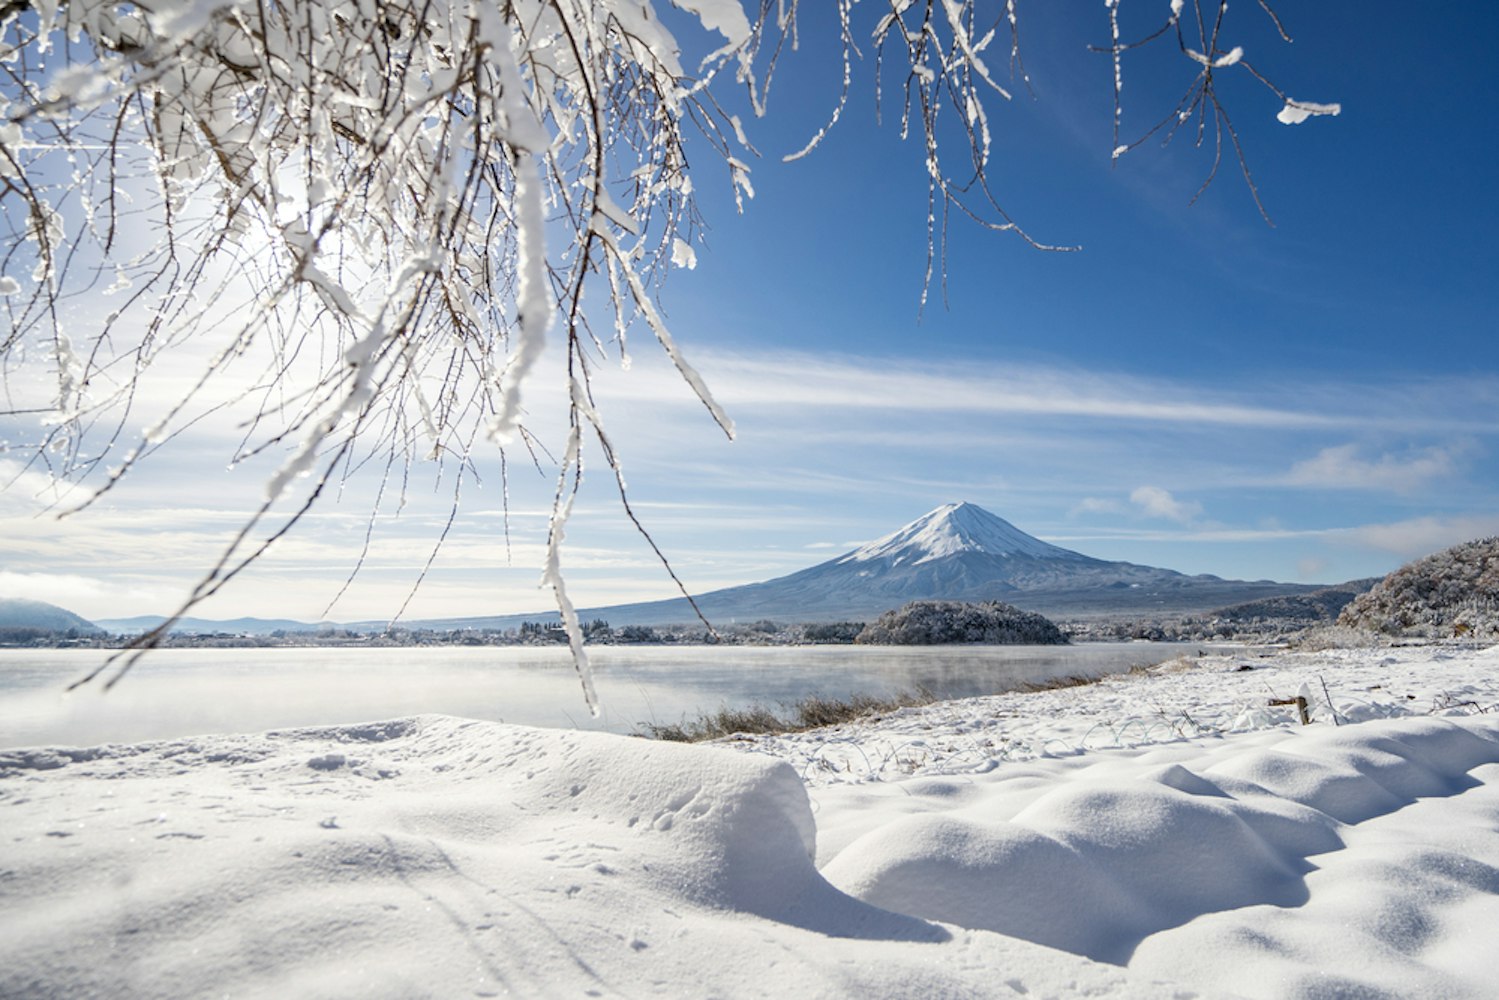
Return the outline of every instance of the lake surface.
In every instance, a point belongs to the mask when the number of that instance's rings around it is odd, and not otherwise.
[[[970,697],[1071,675],[1099,676],[1197,651],[1198,644],[1139,643],[1062,646],[858,647],[631,646],[590,648],[603,713],[591,718],[568,653],[561,647],[174,649],[153,652],[109,693],[96,684],[68,694],[66,685],[103,660],[107,650],[0,650],[0,747],[92,744],[301,726],[361,722],[423,713],[438,713],[548,727],[599,729],[628,734],[648,722],[672,723],[726,706],[738,708],[758,703],[773,707],[809,696],[883,695],[923,688],[942,698]]]

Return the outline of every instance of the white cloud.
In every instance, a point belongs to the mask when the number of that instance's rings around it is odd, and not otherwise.
[[[1099,542],[1215,544],[1263,543],[1269,541],[1296,539],[1325,539],[1353,529],[1331,529],[1271,530],[1265,529],[1191,526],[1189,530],[1158,528],[1139,528],[1119,527],[1068,534],[1060,533],[1047,534],[1046,540],[1056,544],[1072,546]]]
[[[1408,493],[1417,491],[1433,480],[1452,475],[1455,471],[1454,454],[1450,449],[1432,447],[1404,457],[1384,454],[1375,459],[1362,458],[1357,444],[1346,444],[1322,449],[1314,458],[1295,463],[1286,480],[1287,484],[1320,488],[1378,490]]]
[[[1423,517],[1392,522],[1309,529],[1200,527],[1191,525],[1186,531],[1124,528],[1083,534],[1047,536],[1053,543],[1072,546],[1103,543],[1247,546],[1262,550],[1269,542],[1321,543],[1342,550],[1363,550],[1364,554],[1380,553],[1384,556],[1364,559],[1359,565],[1369,567],[1381,564],[1385,568],[1359,570],[1360,575],[1382,574],[1395,567],[1387,561],[1391,554],[1403,563],[1466,541],[1499,535],[1499,514],[1465,516]],[[1301,554],[1293,565],[1301,579],[1319,579],[1332,564],[1325,554]]]
[[[12,511],[31,513],[54,505],[61,510],[74,505],[87,498],[87,491],[66,480],[56,478],[43,469],[29,468],[17,461],[0,458],[0,515]]]
[[[1168,491],[1162,488],[1148,485],[1136,488],[1130,495],[1130,499],[1146,516],[1160,518],[1188,525],[1202,514],[1202,507],[1199,503],[1179,501]]]
[[[1268,567],[1257,574],[1289,579],[1305,547],[1334,545],[1377,565],[1499,529],[1484,520],[1494,476],[1450,442],[1465,436],[1483,448],[1499,425],[1474,426],[1499,398],[1499,378],[1380,384],[1206,381],[984,362],[957,364],[813,353],[693,354],[712,388],[740,422],[740,440],[727,444],[670,364],[645,350],[628,376],[610,364],[599,368],[600,404],[630,476],[632,504],[695,592],[799,570],[847,534],[878,536],[943,501],[970,498],[1021,524],[1057,525],[1067,511],[1134,561],[1167,564],[1162,546],[1200,546],[1202,570],[1240,576],[1231,559]],[[61,522],[37,515],[51,483],[33,472],[0,493],[0,564],[13,575],[44,576],[63,605],[74,592],[113,609],[114,568],[171,596],[148,611],[165,611],[212,561],[249,512],[278,457],[223,470],[238,435],[217,441],[222,425],[206,422],[168,445],[89,512]],[[483,490],[466,481],[461,514],[417,605],[423,615],[545,607],[535,584],[555,482],[547,455],[534,470],[520,451],[510,456],[508,539],[501,527],[499,459],[475,450]],[[358,555],[378,477],[377,462],[349,483],[340,505],[325,505],[214,605],[222,612],[300,615],[335,592]],[[655,596],[665,575],[620,513],[605,466],[594,456],[563,559],[581,605]],[[368,589],[352,590],[338,617],[375,617],[395,610],[440,532],[451,500],[450,477],[434,484],[414,469],[410,484],[393,479],[365,567]],[[1424,508],[1367,497],[1355,516],[1338,491],[1352,487],[1398,493],[1459,473],[1473,489]],[[540,377],[526,392],[542,441],[554,442],[563,382]],[[1388,454],[1337,443],[1379,426],[1399,429],[1413,450]],[[1215,521],[1205,521],[1202,506],[1152,484],[1170,481],[1210,504]],[[1389,521],[1436,509],[1448,518],[1342,528],[1357,521]],[[0,457],[0,475],[18,471],[13,454]],[[1273,509],[1285,525],[1263,519]]]
[[[1420,557],[1463,542],[1499,534],[1499,514],[1493,515],[1450,517],[1423,517],[1394,523],[1362,526],[1340,533],[1339,540],[1388,551],[1408,560]]]

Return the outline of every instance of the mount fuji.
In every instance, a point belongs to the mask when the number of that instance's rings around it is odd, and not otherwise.
[[[1311,585],[1226,580],[1210,575],[1189,576],[1168,569],[1098,559],[1042,541],[979,506],[967,502],[945,504],[891,533],[824,563],[769,581],[722,589],[694,596],[704,615],[713,623],[766,619],[800,622],[868,619],[910,601],[923,599],[998,600],[1054,617],[1093,617],[1205,611],[1237,603],[1317,589]],[[686,623],[697,619],[687,600],[677,599],[579,610],[583,618],[604,618],[614,625]],[[509,627],[522,619],[554,618],[556,614],[444,620],[409,624],[448,628]]]

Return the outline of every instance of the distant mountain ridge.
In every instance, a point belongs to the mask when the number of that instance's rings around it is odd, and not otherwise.
[[[1227,622],[1248,622],[1257,619],[1275,619],[1288,622],[1321,623],[1332,623],[1350,602],[1379,583],[1381,578],[1364,578],[1297,594],[1277,596],[1217,609],[1218,616]]]

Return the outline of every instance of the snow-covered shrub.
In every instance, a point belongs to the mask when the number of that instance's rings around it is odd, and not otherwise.
[[[1348,605],[1338,618],[1339,625],[1400,637],[1441,639],[1449,638],[1499,639],[1499,536],[1464,543],[1416,561],[1398,569]]]
[[[1039,614],[1023,611],[1011,605],[996,601],[977,603],[932,600],[910,602],[899,609],[885,612],[877,621],[865,627],[854,641],[861,644],[916,645],[967,643],[1000,644],[1066,644],[1068,639],[1053,622]]]

